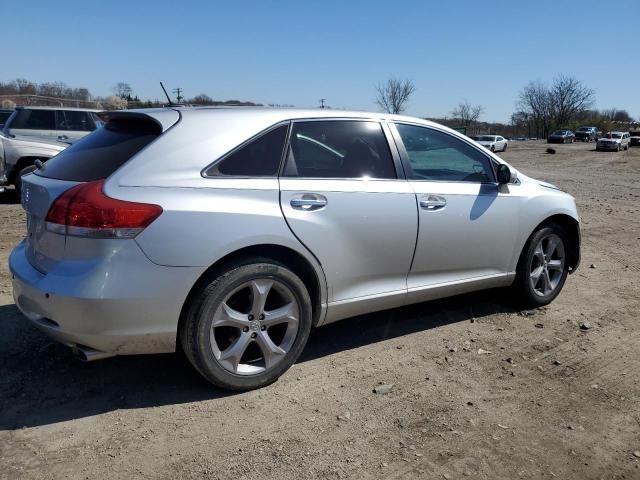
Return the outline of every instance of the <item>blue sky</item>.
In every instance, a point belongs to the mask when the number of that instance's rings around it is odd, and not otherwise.
[[[390,76],[414,81],[417,89],[405,113],[433,117],[449,115],[456,104],[466,98],[485,107],[484,120],[508,122],[519,90],[531,80],[551,81],[558,74],[575,76],[596,91],[597,107],[627,109],[633,117],[640,117],[640,70],[638,24],[640,0],[618,0],[614,2],[583,0],[579,2],[535,1],[364,1],[360,0],[191,2],[138,1],[122,2],[52,2],[2,0],[3,63],[0,73],[1,82],[23,77],[39,82],[63,81],[71,86],[86,86],[95,95],[109,95],[117,81],[128,82],[141,98],[161,98],[159,79],[169,88],[182,87],[187,97],[205,92],[216,99],[234,99],[312,107],[323,97],[331,107],[375,110],[375,86]]]

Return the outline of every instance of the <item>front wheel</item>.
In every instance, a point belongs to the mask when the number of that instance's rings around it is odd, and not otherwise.
[[[265,386],[277,380],[299,357],[307,341],[312,323],[312,308],[309,293],[300,278],[284,266],[270,261],[256,259],[242,263],[226,271],[204,287],[187,313],[181,325],[180,340],[185,354],[195,368],[208,380],[215,385],[226,389],[244,391]]]
[[[507,145],[506,142],[502,151],[505,152],[506,152],[507,148]]]
[[[527,243],[522,253],[518,264],[514,286],[525,306],[534,308],[546,305],[553,301],[563,288],[569,269],[566,253],[567,241],[567,236],[564,230],[559,225],[548,225],[534,232]]]

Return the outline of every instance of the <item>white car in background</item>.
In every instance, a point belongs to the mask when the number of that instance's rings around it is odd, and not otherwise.
[[[502,152],[506,151],[508,145],[508,141],[504,137],[495,135],[480,135],[472,137],[476,142],[494,152]]]
[[[615,132],[608,132],[601,138],[597,141],[596,148],[597,151],[605,150],[612,151],[628,150],[630,141],[630,134],[627,132],[623,132],[617,131]]]

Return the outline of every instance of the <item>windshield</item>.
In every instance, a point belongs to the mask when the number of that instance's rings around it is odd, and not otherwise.
[[[496,137],[494,136],[479,136],[474,139],[477,141],[487,141],[492,142],[496,140]]]
[[[608,133],[606,136],[606,138],[612,139],[611,138],[615,139],[619,139],[622,138],[622,135],[618,133]]]
[[[566,134],[566,132],[565,131],[559,130],[560,131],[556,131],[551,135],[555,135],[562,136]]]
[[[583,132],[588,132],[592,130],[592,128],[590,127],[582,127],[578,129],[578,131]]]

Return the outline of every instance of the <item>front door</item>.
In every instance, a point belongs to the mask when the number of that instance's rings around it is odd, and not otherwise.
[[[418,224],[415,197],[409,183],[395,172],[401,171],[397,153],[390,150],[383,125],[377,120],[335,120],[299,121],[293,123],[286,163],[280,181],[282,210],[291,230],[318,259],[325,273],[329,295],[329,320],[377,309],[380,303],[388,307],[403,303],[406,298],[406,281],[414,250]]]
[[[404,124],[395,124],[407,176],[417,196],[419,219],[419,230],[415,256],[408,280],[408,291],[425,289],[485,280],[489,283],[493,280],[504,278],[509,271],[516,240],[518,207],[520,200],[515,186],[509,191],[501,191],[495,180],[490,158],[475,146],[445,131],[423,126]]]

